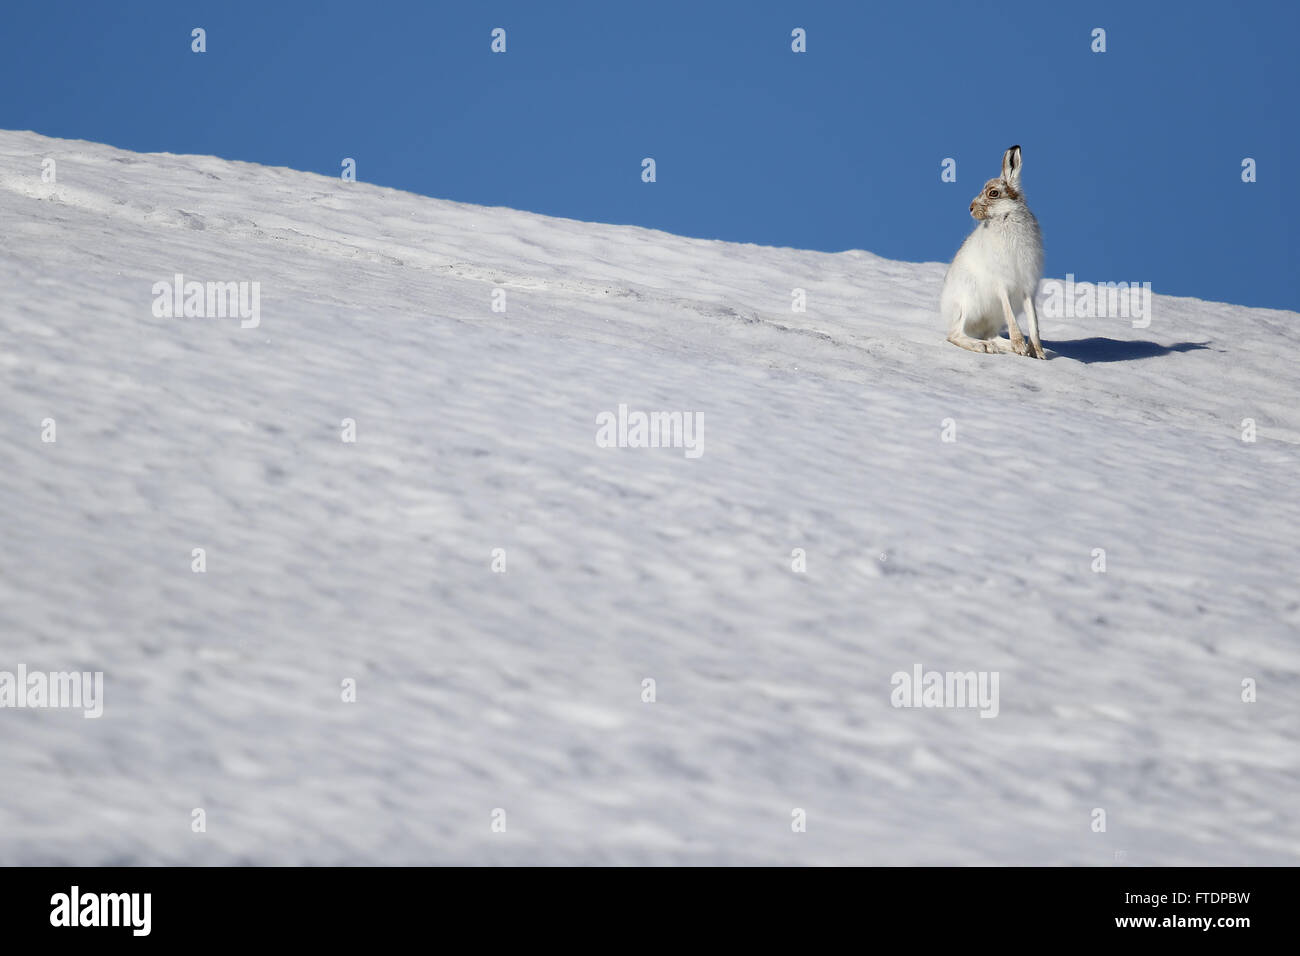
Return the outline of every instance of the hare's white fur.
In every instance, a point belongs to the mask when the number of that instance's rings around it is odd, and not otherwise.
[[[966,349],[985,352],[1011,352],[1045,359],[1033,300],[1042,273],[1043,253],[1039,224],[1019,191],[1020,149],[1017,145],[1005,151],[1002,178],[989,181],[969,207],[978,224],[959,249],[946,274],[940,302],[941,311],[949,324],[948,340]],[[1031,332],[1027,344],[1016,321],[1016,306],[1023,307]],[[1006,343],[998,337],[1003,327],[1007,328],[1011,339]]]

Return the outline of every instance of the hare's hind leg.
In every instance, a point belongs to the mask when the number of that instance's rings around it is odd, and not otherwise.
[[[960,320],[952,325],[947,340],[953,344],[970,351],[988,353],[1003,353],[1011,350],[1010,344],[1003,342],[1000,338],[986,339],[976,339],[965,332],[965,316],[964,311]]]
[[[947,339],[950,343],[971,351],[989,353],[1004,353],[1012,350],[1011,345],[999,339],[976,339],[962,332],[954,331],[948,335]]]
[[[1004,312],[1010,338],[1010,350],[1022,356],[1030,355],[1031,353],[1017,322],[1015,314],[1011,306],[1008,294],[1005,288],[1000,288],[999,293]]]
[[[1025,295],[1024,308],[1029,328],[1029,338],[1031,345],[1031,358],[1046,359],[1046,355],[1040,338],[1038,320],[1034,306],[1033,293]]]

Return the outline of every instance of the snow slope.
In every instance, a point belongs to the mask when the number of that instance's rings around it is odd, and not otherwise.
[[[104,671],[104,716],[54,709],[0,709],[0,863],[1300,864],[1300,496],[1296,495],[1299,315],[1156,295],[1150,329],[1119,319],[1043,320],[1051,362],[970,354],[946,344],[936,305],[945,265],[732,244],[453,203],[284,169],[0,132],[0,669]],[[891,707],[891,675],[914,668],[999,672],[1000,713]],[[154,317],[152,285],[178,273],[200,281],[260,281],[262,321]],[[597,447],[596,416],[619,407],[701,413],[704,450]],[[42,159],[57,160],[57,184],[41,182]],[[792,289],[807,290],[808,312],[791,312]],[[191,572],[192,548],[206,549],[207,573]],[[793,809],[807,811],[807,833],[791,832]],[[1241,441],[1242,419],[1257,421],[1258,441]],[[340,440],[344,418],[356,420],[357,442]],[[207,832],[191,831],[193,809],[205,809]],[[1106,810],[1107,831],[1092,832],[1093,808]],[[40,440],[45,418],[56,420],[57,442]],[[507,312],[492,312],[493,289],[505,289]]]

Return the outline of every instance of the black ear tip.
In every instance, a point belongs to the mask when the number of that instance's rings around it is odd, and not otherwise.
[[[1021,148],[1019,144],[1009,147],[1009,152],[1019,151]]]

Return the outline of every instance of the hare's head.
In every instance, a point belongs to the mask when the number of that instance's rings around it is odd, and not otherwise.
[[[1013,207],[1022,207],[1025,203],[1020,189],[1021,157],[1021,147],[1017,145],[1011,147],[1004,153],[1001,176],[988,181],[970,204],[970,213],[976,220],[985,220],[1013,211]]]

